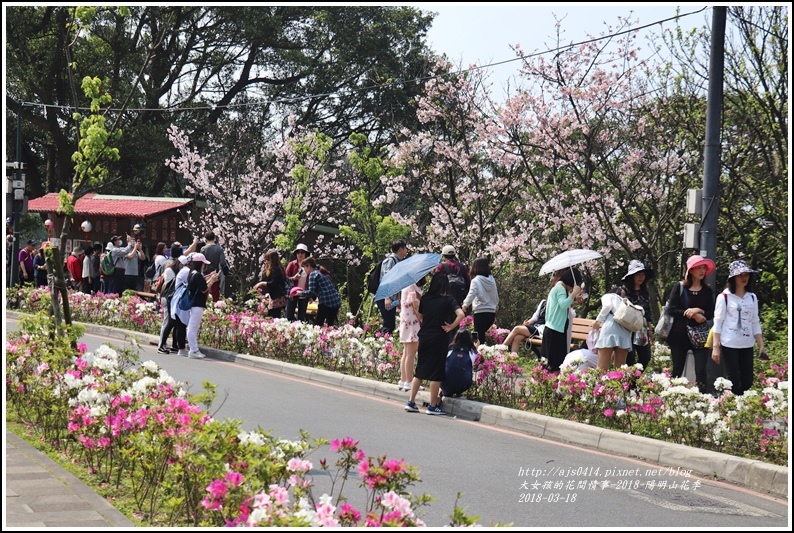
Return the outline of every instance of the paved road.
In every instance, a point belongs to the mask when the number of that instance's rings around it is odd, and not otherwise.
[[[790,526],[788,502],[728,484],[700,478],[686,472],[557,442],[462,419],[404,413],[402,395],[396,389],[393,398],[377,397],[310,379],[302,379],[219,359],[194,360],[156,353],[154,345],[145,344],[140,359],[155,361],[176,379],[188,383],[192,390],[198,391],[204,379],[217,384],[220,392],[216,417],[242,419],[247,430],[262,427],[285,439],[297,439],[301,430],[330,439],[352,435],[369,455],[401,458],[418,467],[422,481],[414,492],[426,492],[438,499],[419,513],[428,525],[444,526],[453,507],[457,492],[463,493],[460,503],[471,514],[480,515],[480,524],[512,523],[515,527],[629,527],[633,528],[684,527],[742,527],[772,529]],[[120,344],[120,340],[87,334],[83,340],[92,349],[105,342]],[[334,453],[322,448],[311,459],[317,462],[323,457],[334,458]],[[354,505],[359,490],[345,490]],[[321,488],[329,483],[319,474],[316,481]]]

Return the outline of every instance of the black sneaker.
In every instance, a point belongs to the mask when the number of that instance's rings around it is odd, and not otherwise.
[[[164,354],[170,354],[171,352],[168,348],[161,346],[159,348],[158,346],[157,352]]]
[[[410,412],[419,412],[419,408],[417,406],[414,402],[408,401],[405,406],[405,411]]]

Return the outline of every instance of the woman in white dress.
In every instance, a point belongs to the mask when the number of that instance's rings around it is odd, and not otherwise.
[[[632,346],[632,334],[614,320],[614,314],[618,309],[624,296],[622,288],[613,286],[609,293],[602,296],[602,308],[592,328],[600,331],[596,347],[598,351],[598,369],[604,372],[608,370],[614,353],[615,368],[619,368],[625,364],[628,353]]]

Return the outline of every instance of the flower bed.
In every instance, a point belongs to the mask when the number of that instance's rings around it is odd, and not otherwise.
[[[650,368],[662,371],[645,371],[638,365],[602,374],[595,370],[551,374],[539,363],[522,368],[517,356],[494,347],[482,346],[475,367],[475,385],[465,394],[468,398],[496,405],[527,410],[580,422],[783,465],[788,464],[788,364],[769,364],[757,379],[756,388],[738,397],[731,394],[729,382],[723,379],[719,385],[724,390],[718,398],[701,394],[683,378],[673,379],[665,369],[669,361],[669,350],[663,344],[655,344]],[[398,381],[402,346],[388,335],[373,334],[371,328],[345,324],[337,328],[322,327],[266,317],[266,301],[252,298],[239,307],[222,300],[205,313],[199,340],[202,345],[389,382]],[[73,320],[101,324],[155,334],[159,333],[161,318],[155,306],[134,296],[91,297],[78,293],[70,293]],[[44,290],[22,289],[11,298],[22,311],[33,312],[49,309],[49,294]],[[490,333],[493,341],[507,331],[493,327]],[[462,327],[472,327],[468,316]]]
[[[53,321],[39,315],[21,319],[21,332],[10,335],[6,343],[6,405],[20,421],[30,425],[65,456],[87,467],[97,482],[134,501],[135,517],[149,526],[282,526],[307,527],[363,526],[368,527],[425,525],[414,511],[430,502],[429,495],[412,495],[407,489],[419,481],[415,468],[399,460],[368,456],[350,436],[330,442],[330,451],[338,454],[333,463],[323,456],[317,463],[333,482],[330,491],[319,496],[314,495],[311,457],[329,442],[305,437],[297,441],[280,440],[260,428],[243,432],[240,420],[215,421],[199,403],[210,404],[215,396],[210,390],[190,399],[183,384],[178,383],[152,361],[140,363],[131,350],[117,351],[104,345],[91,354],[83,345],[72,346],[82,334],[82,327],[66,328],[65,335],[52,336]],[[363,506],[353,507],[343,492],[354,471],[365,494]],[[455,506],[449,526],[468,525],[477,521]]]

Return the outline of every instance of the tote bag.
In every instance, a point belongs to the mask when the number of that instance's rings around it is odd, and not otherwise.
[[[624,297],[614,315],[614,320],[621,326],[628,331],[633,333],[642,330],[644,323],[644,310],[641,306],[634,304],[627,298]]]

